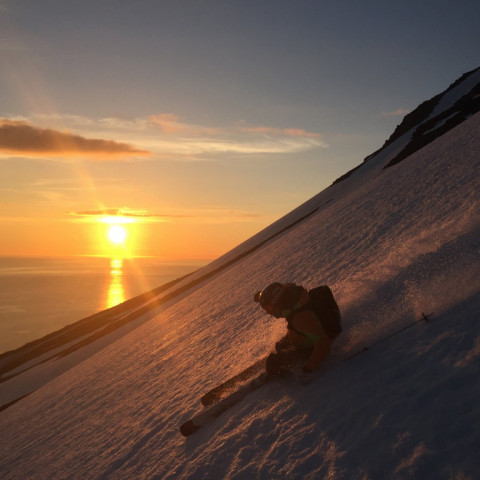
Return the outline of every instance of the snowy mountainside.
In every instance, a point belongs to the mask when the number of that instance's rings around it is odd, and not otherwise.
[[[55,377],[128,332],[150,318],[149,312],[155,311],[160,307],[165,308],[213,277],[309,218],[382,172],[384,168],[389,167],[430,142],[479,110],[480,106],[480,67],[463,75],[443,92],[430,99],[408,114],[382,148],[365,159],[364,163],[341,177],[331,186],[234,249],[197,272],[141,295],[109,310],[93,315],[16,350],[0,354],[0,411]],[[18,379],[19,374],[27,375],[30,380]],[[56,368],[49,368],[53,361]]]
[[[413,111],[406,115],[390,137],[380,149],[365,158],[364,163],[343,175],[333,183],[338,183],[349,177],[352,173],[371,160],[376,158],[398,140],[403,138],[402,147],[394,155],[390,155],[389,162],[382,168],[387,168],[398,163],[456,126],[480,110],[480,67],[463,75],[458,79],[443,92],[424,102]]]
[[[202,479],[206,478],[257,479],[375,479],[380,478],[473,479],[480,469],[477,452],[480,447],[479,421],[480,295],[480,114],[476,114],[398,164],[383,170],[404,143],[401,136],[343,182],[329,188],[212,265],[176,285],[172,289],[199,280],[163,305],[139,313],[136,327],[83,357],[83,361],[0,413],[1,442],[0,469],[3,478],[111,478]],[[429,324],[420,324],[343,363],[327,368],[306,387],[284,382],[269,385],[219,418],[214,424],[185,441],[178,432],[178,425],[200,409],[199,396],[269,351],[285,329],[284,320],[267,318],[252,301],[252,293],[274,280],[293,281],[309,287],[325,283],[331,285],[342,310],[344,330],[331,359],[339,353],[354,353],[397,331],[424,313],[436,313]],[[22,374],[2,384],[3,389],[15,382],[19,393],[28,379]],[[42,369],[55,368],[56,360],[43,363]]]

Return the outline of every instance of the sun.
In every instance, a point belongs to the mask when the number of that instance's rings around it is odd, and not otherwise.
[[[108,230],[107,236],[111,243],[115,244],[116,245],[122,245],[124,244],[127,237],[127,232],[125,228],[123,226],[119,225],[112,225]]]

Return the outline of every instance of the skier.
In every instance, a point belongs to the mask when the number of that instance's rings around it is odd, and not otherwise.
[[[287,333],[275,346],[275,351],[268,356],[266,364],[267,373],[271,376],[281,376],[287,374],[290,367],[302,362],[304,372],[314,372],[330,352],[333,342],[341,332],[341,318],[338,306],[329,287],[321,286],[308,291],[303,287],[291,283],[285,284],[274,282],[261,291],[256,293],[254,298],[266,312],[278,318],[283,317],[287,319]]]

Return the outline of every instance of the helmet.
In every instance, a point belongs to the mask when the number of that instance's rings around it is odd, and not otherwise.
[[[278,282],[274,282],[261,291],[256,293],[254,298],[267,312],[280,317],[279,312],[281,303],[280,300],[286,289],[286,286]]]

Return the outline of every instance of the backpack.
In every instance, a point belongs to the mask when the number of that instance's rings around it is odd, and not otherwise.
[[[331,289],[327,286],[319,286],[308,291],[310,299],[306,304],[290,313],[287,318],[287,328],[294,330],[297,330],[291,325],[291,321],[294,316],[301,311],[309,310],[313,310],[314,313],[329,337],[333,340],[342,332],[341,321],[341,317],[338,305],[333,296]]]

